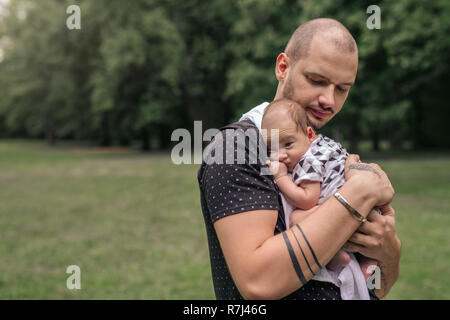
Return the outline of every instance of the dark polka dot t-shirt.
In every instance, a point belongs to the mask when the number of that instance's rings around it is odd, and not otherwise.
[[[271,175],[260,174],[265,166],[264,152],[260,152],[260,148],[265,148],[258,130],[251,121],[242,121],[223,128],[206,149],[204,160],[198,173],[198,179],[200,188],[202,209],[207,233],[212,275],[215,292],[217,299],[225,299],[230,300],[243,299],[232,279],[220,246],[213,224],[217,220],[229,215],[256,210],[278,210],[278,217],[274,232],[274,235],[286,230],[282,205],[278,189]],[[311,280],[303,287],[286,297],[286,299],[329,300],[340,299],[339,288],[329,283]],[[252,135],[244,134],[248,130],[254,130],[257,139],[251,139]],[[227,130],[238,130],[238,132],[230,136],[226,134]],[[240,152],[245,151],[244,159]],[[234,161],[229,161],[234,154]]]

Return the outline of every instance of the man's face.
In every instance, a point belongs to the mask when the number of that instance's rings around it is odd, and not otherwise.
[[[290,65],[287,69],[287,74],[282,87],[282,93],[283,97],[291,99],[304,106],[310,125],[316,130],[320,128],[333,118],[341,109],[348,95],[350,88],[354,82],[356,77],[358,62],[357,51],[350,53],[338,48],[324,35],[316,35],[311,42],[308,55],[307,57],[299,59],[294,66]]]

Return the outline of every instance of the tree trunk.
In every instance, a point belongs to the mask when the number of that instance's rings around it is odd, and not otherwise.
[[[348,152],[351,153],[355,154],[359,154],[359,153],[360,131],[358,125],[360,118],[358,114],[356,114],[355,117],[354,121],[352,122],[351,133],[350,144]]]
[[[46,118],[45,125],[45,138],[48,144],[52,146],[54,145],[55,141],[54,128],[53,121],[51,115],[52,114],[48,114]]]
[[[45,138],[48,144],[52,146],[56,143],[55,142],[53,130],[49,127],[47,127],[45,131]]]
[[[372,133],[372,147],[373,151],[379,151],[380,149],[380,141],[379,134],[378,130],[375,129]]]
[[[149,130],[148,126],[145,126],[141,131],[141,150],[144,151],[149,151],[151,146],[150,145],[150,137]]]
[[[170,139],[171,133],[169,129],[166,125],[160,125],[158,129],[159,147],[159,149],[164,150],[165,150],[169,149],[170,143],[171,142]]]
[[[111,142],[111,137],[109,127],[109,114],[107,111],[103,116],[102,122],[101,125],[100,142],[101,146],[110,146],[112,141]]]
[[[359,138],[358,138],[355,136],[353,136],[350,141],[349,153],[355,154],[359,154]]]

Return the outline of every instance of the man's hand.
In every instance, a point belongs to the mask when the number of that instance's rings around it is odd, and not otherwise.
[[[345,163],[345,180],[348,181],[351,179],[358,179],[357,181],[361,184],[361,188],[368,191],[370,196],[370,200],[374,201],[374,206],[383,206],[391,203],[395,193],[393,188],[385,172],[381,169],[379,165],[373,163],[369,164],[359,162],[359,155],[349,155]]]
[[[367,257],[380,261],[389,261],[397,258],[395,252],[400,248],[400,242],[396,234],[395,217],[395,210],[389,205],[380,208],[382,211],[382,216],[374,210],[367,215],[367,222],[361,224],[357,232],[354,233],[345,246],[345,248],[358,252]]]
[[[401,243],[396,233],[395,218],[395,210],[389,205],[380,207],[382,215],[374,210],[370,212],[367,218],[367,222],[361,224],[357,232],[352,235],[349,240],[344,246],[347,249],[358,252],[367,257],[377,260],[381,269],[382,279],[382,288],[376,293],[380,298],[386,295],[399,276],[399,263],[400,259]]]
[[[376,164],[367,164],[359,162],[359,155],[349,155],[345,165],[345,177],[346,181],[356,178],[356,181],[369,190],[375,188],[370,193],[376,197],[369,197],[367,201],[373,201],[373,204],[381,209],[381,216],[377,211],[372,210],[367,217],[367,222],[363,223],[351,237],[344,247],[352,251],[356,251],[369,258],[376,259],[381,270],[382,280],[382,288],[375,291],[379,298],[384,297],[389,291],[397,279],[399,274],[399,267],[401,243],[396,233],[395,222],[395,211],[390,205],[395,192],[385,172]]]

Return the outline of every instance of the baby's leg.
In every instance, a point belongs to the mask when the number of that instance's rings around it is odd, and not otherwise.
[[[327,265],[326,264],[327,269],[334,271],[338,270],[346,266],[350,261],[350,257],[348,253],[344,250],[340,249],[337,253],[330,261]]]
[[[365,279],[367,281],[369,277],[370,277],[374,270],[372,266],[377,266],[377,261],[366,257],[361,255],[360,256],[358,260],[359,260],[359,264]]]

